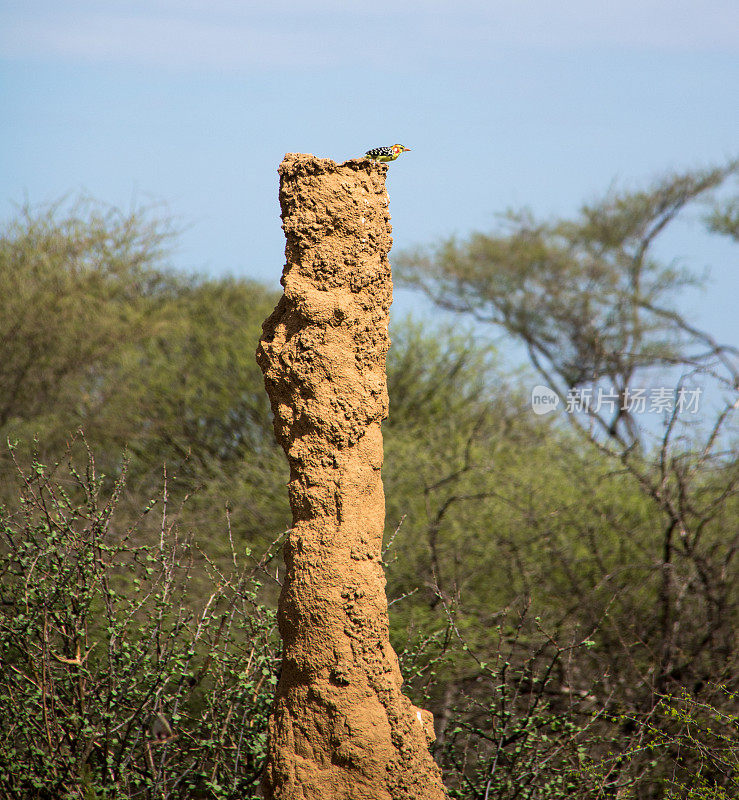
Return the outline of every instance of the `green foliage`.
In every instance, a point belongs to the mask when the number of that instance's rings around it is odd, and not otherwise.
[[[126,446],[131,454],[130,476],[139,493],[149,491],[159,482],[162,464],[166,462],[173,496],[194,495],[183,511],[183,522],[201,531],[201,542],[222,540],[212,527],[213,509],[230,509],[233,534],[239,542],[249,542],[261,547],[289,524],[289,513],[284,486],[288,468],[273,435],[269,404],[254,356],[262,321],[272,310],[274,297],[260,287],[246,281],[224,280],[198,281],[181,289],[167,305],[160,308],[157,326],[146,340],[121,350],[110,363],[105,378],[110,390],[89,422],[83,422],[86,432],[106,446]]]
[[[431,749],[443,770],[449,796],[461,800],[566,800],[604,800],[608,798],[663,800],[726,800],[737,796],[739,772],[739,698],[724,686],[711,685],[655,698],[655,704],[641,711],[618,711],[622,694],[614,689],[609,673],[589,675],[588,689],[583,689],[579,664],[598,649],[595,633],[564,642],[545,628],[540,617],[532,617],[532,603],[502,610],[489,637],[494,646],[484,649],[485,661],[459,630],[460,612],[440,599],[447,615],[446,626],[409,644],[398,653],[406,687],[415,703],[435,707],[437,739]],[[444,676],[450,665],[465,675],[451,683]],[[609,701],[603,703],[603,692],[610,693]]]
[[[0,340],[0,427],[21,436],[29,430],[42,435],[45,446],[58,446],[59,429],[66,416],[75,413],[97,389],[93,368],[124,343],[140,339],[159,300],[173,291],[176,281],[156,267],[169,232],[165,224],[149,221],[137,214],[126,215],[88,202],[80,202],[63,212],[59,206],[36,210],[25,206],[0,236],[0,325],[4,334]]]
[[[2,516],[0,638],[0,795],[11,797],[255,797],[277,658],[273,581],[255,582],[274,552],[246,570],[235,554],[265,546],[289,525],[284,456],[274,442],[270,412],[254,357],[260,326],[277,298],[249,281],[178,275],[162,267],[162,247],[171,228],[140,214],[123,215],[93,206],[22,211],[0,236],[0,437],[18,441],[14,457],[0,457]],[[481,341],[480,328],[394,322],[388,366],[391,415],[384,426],[388,528],[387,571],[393,639],[411,695],[436,714],[436,754],[454,798],[723,798],[735,793],[738,598],[736,565],[739,464],[724,435],[728,407],[692,434],[668,418],[662,440],[650,448],[627,417],[566,429],[528,408],[529,373],[504,370],[496,349]],[[699,365],[731,378],[731,349],[715,347],[678,312],[679,291],[692,277],[653,260],[651,243],[681,209],[702,201],[729,176],[730,169],[667,178],[644,192],[616,193],[583,208],[577,219],[541,224],[525,215],[511,215],[509,231],[449,243],[404,264],[406,277],[423,285],[443,303],[499,325],[529,350],[533,369],[550,376],[559,390],[613,376],[625,389],[642,371],[707,352]],[[96,462],[77,439],[71,471],[41,466],[59,461],[71,432],[82,425]],[[715,232],[730,233],[732,206],[721,205],[709,220]],[[158,712],[166,715],[176,738],[161,742],[150,733]]]
[[[493,348],[477,346],[470,335],[449,329],[437,331],[433,340],[418,324],[406,323],[393,328],[393,344],[388,363],[388,379],[391,398],[390,416],[385,426],[385,462],[383,477],[387,499],[387,523],[394,528],[402,519],[401,535],[397,538],[388,589],[391,598],[417,588],[422,592],[418,603],[406,604],[397,619],[400,636],[406,627],[438,614],[429,608],[439,588],[454,598],[464,592],[466,600],[474,603],[476,611],[506,603],[504,593],[495,590],[499,583],[483,572],[491,566],[488,557],[494,536],[487,513],[495,493],[496,470],[509,458],[515,442],[532,442],[546,430],[545,424],[535,425],[521,413],[523,400],[510,379],[503,379]],[[464,541],[467,554],[483,556],[481,562],[460,557],[460,544]]]
[[[576,219],[541,224],[525,213],[508,215],[508,230],[449,241],[401,259],[401,279],[425,291],[439,305],[500,328],[527,351],[534,371],[564,400],[570,389],[614,389],[619,400],[614,410],[568,414],[572,434],[530,423],[508,427],[501,442],[487,432],[460,440],[472,428],[463,413],[459,429],[444,421],[449,438],[431,438],[423,468],[406,476],[406,494],[425,498],[402,523],[418,534],[420,562],[413,565],[428,589],[426,615],[413,614],[416,593],[394,615],[423,629],[438,623],[439,607],[454,610],[457,629],[469,646],[487,655],[497,650],[491,623],[500,607],[527,600],[555,640],[574,641],[586,632],[593,647],[571,652],[566,670],[550,682],[550,697],[590,697],[600,716],[586,747],[594,796],[664,798],[671,778],[679,790],[725,792],[732,783],[731,770],[706,778],[700,749],[715,746],[708,734],[692,745],[673,731],[669,716],[658,712],[663,698],[684,691],[716,714],[733,715],[739,665],[736,632],[739,628],[736,513],[738,480],[736,450],[730,446],[737,373],[736,348],[719,343],[681,314],[676,303],[680,290],[696,278],[654,259],[654,240],[686,209],[704,202],[738,173],[735,161],[723,168],[667,176],[645,191],[611,193],[600,202],[584,206]],[[621,399],[656,375],[675,376],[676,390],[692,379],[726,393],[723,404],[690,428],[677,410],[666,416],[658,437],[643,427]],[[433,702],[443,715],[470,705],[471,695],[462,688],[480,676],[463,658],[438,664],[439,682]],[[714,207],[708,228],[731,235],[732,204]],[[645,756],[644,741],[659,744],[657,733],[663,737],[659,759]],[[710,693],[708,685],[724,683],[729,694]],[[393,589],[398,596],[409,594],[409,579]],[[531,652],[536,640],[525,634],[520,643]],[[488,790],[477,785],[468,796],[483,797]],[[481,735],[494,727],[490,721],[476,725]],[[513,772],[510,787],[521,786],[521,775]],[[480,750],[467,735],[463,747]]]
[[[459,630],[460,612],[446,605],[447,627],[401,651],[400,661],[406,683],[416,702],[433,704],[439,689],[443,691],[442,714],[437,717],[437,739],[432,749],[443,770],[450,798],[485,798],[539,800],[588,796],[589,784],[582,767],[595,737],[594,725],[599,716],[593,714],[592,698],[580,696],[569,683],[563,688],[561,678],[571,657],[592,644],[587,640],[574,640],[567,646],[561,646],[543,628],[539,619],[531,616],[528,604],[502,610],[490,635],[493,646],[484,650],[487,661],[481,659]],[[441,677],[449,664],[462,665],[467,676],[451,685]]]
[[[230,508],[234,538],[263,546],[290,522],[284,487],[288,470],[273,437],[269,406],[253,354],[262,324],[277,298],[257,284],[229,279],[211,280],[175,274],[160,265],[172,226],[152,220],[143,211],[127,215],[89,203],[38,209],[24,208],[18,218],[8,223],[0,241],[0,324],[4,333],[0,347],[0,439],[18,441],[18,457],[27,462],[35,438],[43,460],[58,459],[72,430],[83,428],[99,463],[111,475],[120,468],[120,454],[125,447],[129,454],[129,480],[118,510],[132,519],[157,490],[166,463],[170,497],[177,501],[196,491],[196,498],[183,508],[183,521],[201,531],[200,545],[213,542],[213,556],[223,553],[212,510]],[[10,475],[14,469],[4,453],[0,457],[0,475]]]
[[[591,786],[597,786],[626,798],[657,797],[671,800],[728,800],[737,796],[739,789],[739,721],[737,697],[721,685],[711,685],[699,698],[696,694],[683,690],[677,695],[660,696],[653,707],[639,715],[622,715],[612,718],[629,744],[614,753],[606,753],[600,760],[588,759],[582,773]]]
[[[20,471],[20,502],[16,510],[4,509],[0,518],[2,595],[0,610],[0,793],[6,798],[256,798],[265,751],[266,721],[276,680],[279,650],[274,611],[259,603],[255,568],[240,567],[235,551],[227,573],[207,559],[169,514],[165,484],[158,519],[145,513],[135,525],[119,526],[116,508],[125,486],[122,474],[107,494],[90,452],[81,471],[70,461],[66,475],[34,461],[29,472]],[[162,713],[171,725],[172,736],[157,737],[151,724]],[[150,538],[146,530],[157,534],[154,544],[139,543]]]
[[[709,230],[729,237],[735,241],[739,241],[739,197],[733,197],[727,202],[716,202],[710,212],[707,218],[707,222]]]

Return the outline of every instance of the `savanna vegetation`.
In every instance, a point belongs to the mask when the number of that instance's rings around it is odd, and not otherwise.
[[[680,215],[703,221],[709,233],[737,241],[739,217],[730,193],[738,168],[734,165],[665,177],[643,191],[611,192],[570,219],[540,222],[527,213],[509,213],[497,231],[449,241],[396,258],[396,276],[458,315],[453,325],[395,319],[388,370],[392,414],[385,424],[386,560],[393,640],[412,698],[435,714],[437,739],[433,747],[451,797],[471,800],[585,798],[728,800],[739,795],[738,515],[736,436],[737,349],[694,324],[682,307],[683,289],[701,278],[655,256],[655,245]],[[278,297],[256,283],[181,274],[167,264],[172,225],[143,211],[128,215],[87,202],[50,208],[25,208],[3,226],[0,245],[0,796],[11,798],[258,798],[267,716],[281,656],[274,611],[280,580],[279,542],[289,522],[286,466],[273,437],[268,400],[253,356],[261,324]],[[550,386],[564,407],[577,397],[579,412],[536,416],[530,409],[531,386]],[[661,384],[671,388],[661,413],[641,413],[638,394]],[[513,371],[498,353],[516,347],[528,361]],[[677,400],[701,390],[699,415]]]

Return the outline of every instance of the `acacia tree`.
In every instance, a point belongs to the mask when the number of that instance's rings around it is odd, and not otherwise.
[[[471,315],[478,321],[499,326],[524,345],[533,366],[564,401],[572,388],[608,384],[620,399],[609,413],[587,409],[592,422],[618,445],[628,447],[640,440],[636,422],[625,400],[647,373],[673,366],[713,373],[724,386],[733,386],[739,376],[736,347],[717,342],[710,333],[695,327],[673,302],[683,288],[700,283],[694,274],[660,262],[653,254],[655,242],[686,208],[711,199],[711,193],[739,173],[739,161],[724,167],[669,176],[640,192],[612,192],[600,202],[583,206],[577,219],[539,222],[528,212],[510,212],[503,217],[506,230],[493,235],[474,233],[463,243],[450,238],[433,248],[408,253],[398,260],[400,280],[420,289],[442,308]],[[708,219],[709,230],[736,236],[736,204],[715,207]]]
[[[730,521],[739,482],[739,466],[732,443],[739,351],[694,324],[679,308],[680,291],[701,281],[687,271],[659,261],[654,252],[657,241],[685,210],[709,207],[707,230],[737,239],[737,200],[716,201],[716,192],[737,178],[738,162],[723,167],[668,176],[642,191],[610,192],[601,202],[584,205],[575,219],[540,223],[527,212],[506,214],[506,228],[491,235],[473,233],[466,241],[446,240],[435,247],[406,254],[397,261],[400,280],[425,292],[437,305],[500,328],[525,348],[535,371],[563,401],[607,390],[614,403],[578,405],[580,412],[566,415],[580,440],[571,453],[573,474],[581,472],[591,510],[607,522],[622,556],[612,559],[591,558],[593,574],[585,577],[570,544],[561,553],[561,576],[579,602],[577,612],[583,619],[602,620],[592,658],[618,700],[618,709],[639,722],[631,731],[641,738],[656,706],[670,693],[686,689],[726,710],[736,702],[724,689],[737,688],[737,551],[739,535]],[[588,477],[595,467],[611,485],[623,480],[642,495],[646,528],[629,523],[628,511],[604,496]],[[654,380],[674,381],[674,392],[667,392],[661,430],[642,424],[631,400]],[[551,497],[551,513],[569,518],[569,537],[586,544],[596,529],[566,498]],[[698,427],[678,399],[688,386],[701,388],[719,406],[713,413],[705,412]],[[625,786],[645,764],[622,759],[614,764],[607,781],[613,791]],[[583,691],[589,691],[594,671],[582,671]],[[586,548],[596,552],[602,544],[596,538]],[[642,541],[632,540],[632,531],[642,529]],[[623,582],[627,571],[636,579]]]

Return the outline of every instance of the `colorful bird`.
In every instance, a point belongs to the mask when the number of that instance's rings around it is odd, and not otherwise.
[[[408,151],[411,149],[399,144],[395,144],[392,146],[378,147],[367,151],[365,155],[370,159],[379,162],[388,162],[396,160],[401,153]]]

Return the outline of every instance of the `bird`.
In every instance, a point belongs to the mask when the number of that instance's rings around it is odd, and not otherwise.
[[[396,160],[401,153],[408,151],[411,149],[399,144],[393,144],[395,145],[374,148],[367,151],[365,156],[371,160],[378,162],[388,162]]]

